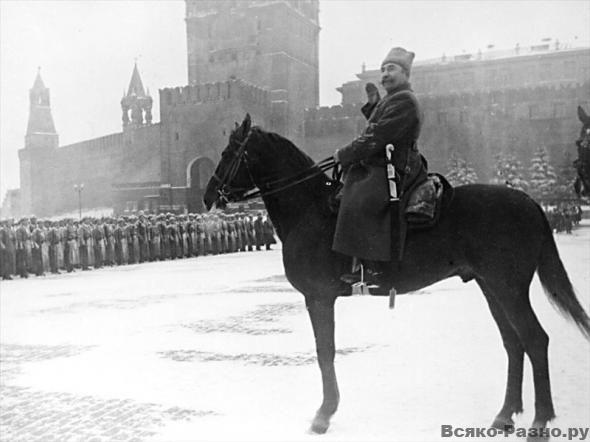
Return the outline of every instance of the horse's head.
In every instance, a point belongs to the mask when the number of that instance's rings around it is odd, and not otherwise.
[[[215,204],[223,209],[224,204],[230,201],[238,201],[257,196],[263,197],[293,189],[297,185],[305,182],[313,187],[319,184],[323,186],[325,182],[323,170],[315,166],[313,160],[306,154],[297,148],[292,142],[278,134],[271,132],[267,132],[260,128],[251,126],[251,119],[248,113],[240,126],[236,122],[236,127],[229,136],[229,143],[223,152],[214,174],[208,184],[204,198],[205,205],[209,209]],[[296,193],[301,196],[302,187],[298,187]],[[260,189],[255,192],[248,192],[256,188]]]
[[[247,151],[248,143],[252,134],[251,119],[248,113],[240,126],[236,123],[235,129],[230,134],[228,144],[222,153],[221,158],[212,177],[209,182],[204,197],[204,202],[208,210],[215,204],[219,207],[223,208],[227,202],[240,199],[246,192],[256,187],[248,167],[248,153]]]
[[[578,106],[578,114],[579,120],[582,122],[582,126],[579,138],[575,141],[578,148],[578,157],[574,162],[574,166],[577,170],[578,176],[574,186],[578,196],[590,196],[590,118],[581,106]]]

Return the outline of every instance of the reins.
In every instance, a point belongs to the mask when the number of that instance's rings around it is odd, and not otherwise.
[[[247,193],[240,198],[240,200],[246,200],[271,195],[290,188],[307,181],[332,169],[336,169],[336,163],[332,156],[320,161],[320,162],[314,164],[308,168],[297,174],[292,176],[265,182],[259,186],[255,186],[259,188],[250,193]],[[286,183],[275,188],[271,187],[282,183]],[[253,178],[252,180],[253,184],[255,184]]]
[[[238,198],[234,198],[235,202],[271,195],[285,190],[307,181],[333,169],[332,181],[339,180],[340,174],[338,165],[332,156],[315,163],[308,168],[292,176],[280,178],[272,180],[266,179],[260,179],[261,183],[257,184],[252,175],[248,161],[248,156],[246,150],[246,146],[252,132],[251,129],[245,138],[241,143],[230,164],[222,178],[218,177],[214,172],[213,177],[220,185],[218,190],[219,198],[228,201],[232,193],[243,191],[247,193]],[[249,188],[239,188],[230,186],[231,182],[237,173],[243,160],[246,167],[252,186],[258,188],[248,193]]]

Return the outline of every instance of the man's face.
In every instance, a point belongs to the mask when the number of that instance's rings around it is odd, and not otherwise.
[[[381,83],[386,91],[389,93],[400,86],[408,82],[408,77],[403,69],[400,65],[393,63],[388,63],[383,65],[381,69],[382,73],[382,78]]]

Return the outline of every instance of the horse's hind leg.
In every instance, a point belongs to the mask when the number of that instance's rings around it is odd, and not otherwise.
[[[535,394],[535,416],[532,428],[544,428],[549,420],[553,419],[555,415],[551,394],[548,363],[548,336],[540,324],[530,304],[528,293],[528,284],[525,288],[516,286],[510,287],[503,283],[502,284],[488,285],[509,322],[515,330],[532,365]]]
[[[512,419],[513,413],[519,413],[523,411],[522,402],[522,387],[523,375],[524,349],[519,338],[496,299],[494,295],[485,285],[482,281],[478,281],[487,301],[493,317],[499,329],[508,358],[508,371],[505,398],[504,403],[500,411],[494,420],[492,427],[504,430],[513,429],[514,423]]]

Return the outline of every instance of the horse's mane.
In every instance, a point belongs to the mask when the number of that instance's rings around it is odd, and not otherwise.
[[[319,203],[323,211],[330,212],[328,205],[328,197],[333,190],[324,172],[322,172],[312,158],[300,149],[288,139],[274,132],[268,132],[256,126],[252,128],[253,133],[260,139],[262,145],[273,153],[276,158],[279,158],[282,164],[287,164],[297,169],[299,173],[303,171],[317,169],[317,174],[308,180],[306,185],[310,192],[312,199]]]
[[[310,156],[309,156],[288,139],[276,133],[266,131],[258,126],[253,126],[252,131],[262,138],[265,143],[280,152],[282,157],[290,163],[296,166],[311,167],[314,163]],[[284,157],[286,152],[289,157]]]

